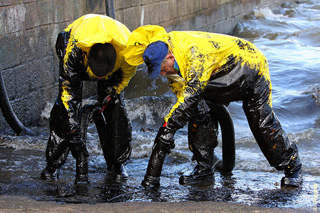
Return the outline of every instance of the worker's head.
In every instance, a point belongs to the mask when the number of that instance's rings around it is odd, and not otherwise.
[[[161,66],[162,62],[166,57],[168,53],[168,45],[165,43],[161,41],[158,41],[154,42],[149,45],[148,46],[144,52],[143,57],[145,63],[148,67],[148,75],[150,79],[154,79],[157,78],[161,71]]]
[[[97,43],[92,46],[89,52],[88,59],[88,65],[93,73],[98,77],[103,77],[105,76],[114,69],[116,60],[116,51],[114,47],[111,44],[107,43],[103,44],[101,43]]]

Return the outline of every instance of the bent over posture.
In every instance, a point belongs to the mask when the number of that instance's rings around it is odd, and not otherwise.
[[[302,180],[300,175],[302,165],[300,161],[296,144],[290,143],[277,117],[272,109],[271,84],[267,60],[263,54],[251,43],[243,39],[231,36],[212,33],[192,31],[175,31],[168,33],[160,26],[151,25],[140,27],[132,32],[127,43],[127,47],[124,51],[124,57],[129,64],[134,65],[145,62],[151,76],[178,74],[184,79],[185,83],[176,103],[166,117],[154,141],[154,145],[145,177],[142,183],[143,186],[159,185],[161,171],[165,157],[174,146],[174,136],[176,131],[184,126],[194,115],[197,110],[199,101],[204,99],[212,111],[215,103],[226,104],[235,101],[242,101],[244,110],[252,132],[260,148],[270,164],[278,170],[284,170],[285,176],[281,181],[282,185],[289,186],[299,186]]]
[[[101,145],[106,162],[108,171],[117,174],[121,174],[123,170],[123,164],[129,157],[131,153],[131,128],[124,105],[122,92],[136,72],[136,67],[126,63],[121,52],[125,47],[128,38],[131,33],[126,26],[111,18],[102,15],[88,14],[77,19],[58,35],[56,46],[56,51],[60,60],[59,73],[59,93],[51,112],[50,117],[50,135],[47,146],[46,155],[47,167],[41,172],[41,179],[55,179],[54,175],[57,169],[61,167],[65,162],[70,150],[76,161],[76,183],[80,181],[88,181],[88,152],[80,130],[81,122],[82,92],[83,81],[98,81],[98,100],[99,104],[93,113],[93,117],[98,131]]]

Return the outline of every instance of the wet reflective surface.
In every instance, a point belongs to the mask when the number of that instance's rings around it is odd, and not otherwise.
[[[307,172],[304,175],[304,182],[302,187],[297,189],[287,188],[281,188],[279,184],[283,174],[273,170],[269,171],[257,168],[256,171],[249,169],[242,169],[240,164],[231,174],[222,174],[216,171],[213,179],[194,185],[179,185],[179,176],[185,171],[193,168],[194,164],[185,158],[181,157],[181,153],[175,151],[166,159],[161,180],[161,186],[157,189],[146,189],[140,185],[146,170],[148,158],[144,157],[140,158],[133,158],[127,163],[126,168],[129,175],[126,179],[114,180],[105,173],[106,168],[102,155],[91,153],[89,165],[89,174],[90,184],[74,184],[75,174],[75,161],[71,155],[64,166],[59,173],[59,180],[54,182],[47,182],[39,179],[41,170],[45,167],[44,156],[44,150],[23,150],[0,148],[0,162],[1,166],[0,179],[0,195],[22,195],[27,196],[39,201],[53,201],[65,203],[75,203],[128,202],[150,201],[165,202],[198,201],[217,201],[239,203],[250,205],[268,207],[295,208],[319,208],[319,200],[315,196],[316,184],[319,180],[319,175],[313,175]],[[264,167],[269,168],[266,161]]]

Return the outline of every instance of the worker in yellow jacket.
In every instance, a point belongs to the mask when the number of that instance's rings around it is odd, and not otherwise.
[[[154,145],[145,177],[141,184],[145,186],[159,186],[160,177],[164,158],[174,146],[174,136],[176,131],[184,126],[196,112],[199,100],[204,99],[210,108],[215,103],[227,104],[234,101],[242,101],[244,110],[252,132],[260,148],[270,164],[278,170],[284,170],[285,175],[280,182],[284,186],[298,186],[302,183],[301,172],[302,165],[300,161],[296,144],[290,143],[277,117],[272,109],[271,84],[267,60],[261,51],[251,43],[243,39],[226,35],[194,31],[175,31],[167,33],[163,27],[152,25],[140,27],[133,31],[129,38],[124,54],[125,60],[130,64],[136,66],[144,62],[146,63],[150,77],[155,78],[160,74],[164,76],[179,74],[184,80],[185,84],[181,90],[176,103],[166,117],[155,139]],[[191,173],[190,178],[195,176]]]
[[[117,175],[121,175],[125,173],[123,165],[129,157],[131,153],[131,126],[124,106],[123,97],[123,91],[136,71],[136,66],[129,65],[125,60],[121,52],[126,46],[127,40],[131,32],[125,25],[107,16],[92,14],[88,14],[79,18],[72,23],[58,35],[56,46],[56,51],[60,61],[59,72],[59,93],[51,112],[50,117],[50,135],[46,151],[46,155],[47,167],[41,172],[41,179],[51,180],[55,178],[56,171],[61,167],[66,160],[70,150],[76,161],[76,183],[83,182],[88,182],[88,152],[80,130],[81,122],[82,96],[82,91],[83,81],[97,81],[98,89],[98,101],[99,103],[93,113],[93,117],[99,134],[100,142],[107,165],[108,172]]]

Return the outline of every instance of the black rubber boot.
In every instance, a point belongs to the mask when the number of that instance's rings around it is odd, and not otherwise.
[[[56,171],[57,170],[51,167],[47,166],[41,173],[40,179],[41,178],[42,180],[51,181],[55,181],[57,178]]]
[[[285,165],[283,169],[284,169],[285,177],[284,176],[281,180],[281,186],[286,187],[299,187],[302,183],[302,174],[301,176],[302,168],[302,164],[300,160],[300,158],[298,154],[298,150],[296,144],[292,144],[290,148],[294,151],[293,152],[289,158],[288,163],[284,163]]]
[[[114,180],[126,180],[128,176],[128,173],[127,173],[124,165],[123,164],[119,164],[115,163],[117,164],[112,164],[110,167],[109,165],[107,171],[109,178],[110,178]]]
[[[281,186],[286,187],[299,187],[302,183],[302,177],[301,173],[302,169],[302,165],[301,165],[297,167],[292,169],[289,171],[285,171],[285,178],[284,176],[281,180]]]
[[[146,174],[143,181],[142,181],[141,185],[147,188],[152,187],[159,187],[160,185],[160,177],[154,177]]]
[[[214,154],[214,149],[218,143],[217,139],[218,129],[218,125],[216,120],[213,116],[212,119],[207,112],[203,119],[199,119],[200,116],[194,117],[196,118],[189,121],[188,132],[188,137],[189,147],[193,155],[193,160],[197,160],[197,165],[193,171],[187,173],[180,176],[179,181],[180,184],[196,184],[203,181],[208,180],[212,180],[213,176]]]
[[[200,168],[202,167],[198,164],[194,169],[193,171],[187,174],[185,174],[181,175],[179,179],[179,183],[183,185],[184,184],[196,184],[204,181],[206,180],[208,181],[213,179],[211,178],[214,178],[213,174],[213,169],[211,168],[206,168],[208,169]]]
[[[154,146],[149,162],[146,175],[145,175],[144,179],[141,184],[142,186],[147,187],[159,187],[160,185],[160,177],[164,161],[166,156],[168,152],[168,150],[164,147],[158,144]]]
[[[88,176],[88,157],[84,152],[80,152],[76,158],[76,176],[75,183],[78,184],[84,184],[89,183]]]

